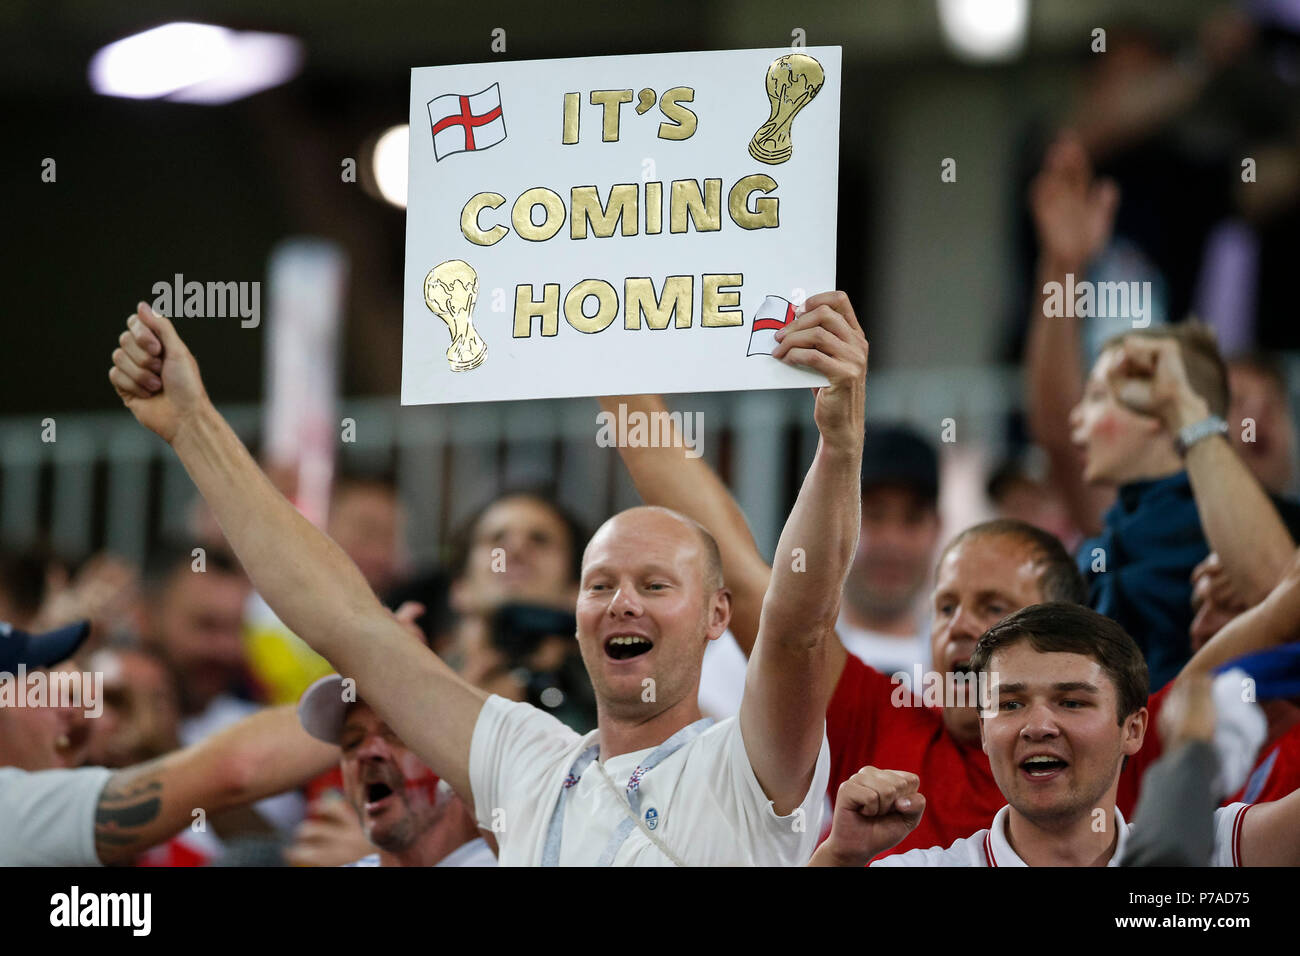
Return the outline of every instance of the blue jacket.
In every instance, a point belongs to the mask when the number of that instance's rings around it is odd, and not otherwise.
[[[1209,552],[1186,471],[1160,479],[1132,483],[1121,487],[1115,504],[1106,514],[1101,535],[1083,542],[1077,555],[1079,567],[1089,588],[1089,606],[1119,623],[1136,640],[1148,664],[1153,693],[1175,677],[1191,655],[1189,631],[1193,616],[1191,602],[1193,569]]]

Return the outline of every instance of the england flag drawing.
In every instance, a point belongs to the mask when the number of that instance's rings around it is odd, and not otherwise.
[[[455,153],[486,149],[504,140],[506,133],[500,95],[499,84],[495,84],[473,95],[446,94],[429,101],[428,108],[432,129],[435,158],[439,161]]]
[[[778,296],[768,295],[754,315],[747,355],[771,355],[776,345],[775,334],[795,319],[795,308],[793,304]]]

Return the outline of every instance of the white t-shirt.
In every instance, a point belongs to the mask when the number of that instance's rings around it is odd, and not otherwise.
[[[829,773],[829,751],[824,736],[813,779],[800,807],[787,816],[778,816],[755,776],[748,758],[737,718],[729,718],[709,727],[648,771],[639,781],[642,824],[688,865],[802,865],[811,857],[820,829],[824,793]],[[478,825],[496,834],[501,866],[540,865],[552,816],[560,799],[564,781],[579,755],[598,740],[598,730],[582,737],[553,717],[525,703],[514,703],[494,695],[483,706],[472,737],[469,770]],[[589,766],[571,790],[564,813],[559,865],[595,865],[627,818],[625,787],[634,771],[656,748],[650,748],[602,761],[614,787],[603,781],[596,762]],[[617,848],[612,865],[672,865],[670,861],[637,826]]]
[[[1005,805],[995,816],[990,828],[981,830],[969,837],[957,840],[948,848],[915,849],[886,857],[869,864],[875,866],[911,867],[921,866],[985,867],[989,866],[1022,867],[1027,865],[1013,850],[1005,833],[1010,807]],[[1214,847],[1210,865],[1217,867],[1240,867],[1240,824],[1245,812],[1252,805],[1244,803],[1235,803],[1214,812]],[[1129,833],[1134,824],[1125,821],[1117,807],[1115,815],[1119,832],[1116,849],[1107,866],[1119,866],[1124,854]]]
[[[113,772],[103,767],[46,770],[32,773],[8,766],[0,769],[0,866],[100,866],[95,850],[94,819],[100,794]]]
[[[481,836],[464,844],[433,865],[437,867],[494,867],[498,865],[497,859],[487,842]],[[350,867],[381,867],[380,853],[375,853],[343,866]]]

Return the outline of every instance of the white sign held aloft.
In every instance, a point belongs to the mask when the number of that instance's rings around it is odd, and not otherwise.
[[[403,347],[402,404],[427,404],[634,393],[786,388],[825,384],[824,377],[771,358],[773,330],[793,318],[792,290],[830,291],[834,286],[841,51],[838,46],[477,64],[413,69]]]

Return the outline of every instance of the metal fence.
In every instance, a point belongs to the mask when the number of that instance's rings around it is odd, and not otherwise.
[[[539,484],[553,486],[562,504],[592,528],[611,513],[639,501],[615,450],[596,445],[598,403],[585,399],[401,408],[395,396],[343,401],[338,417],[355,419],[355,441],[340,442],[340,466],[353,471],[381,470],[394,474],[408,512],[408,537],[413,555],[420,562],[436,560],[447,537],[471,512],[503,487]],[[60,554],[75,559],[102,548],[138,561],[159,538],[183,536],[195,489],[165,444],[136,424],[126,410],[98,413],[15,416],[0,419],[0,540],[14,548],[45,540]],[[750,523],[762,551],[772,554],[783,519],[817,445],[811,397],[805,390],[670,395],[670,408],[703,413],[703,457],[727,479]],[[1004,416],[1021,402],[1019,370],[1011,366],[871,372],[867,392],[868,420],[908,420],[938,444],[944,419],[955,419],[960,442],[1000,446]],[[259,405],[221,407],[240,437],[255,446],[261,429]]]

